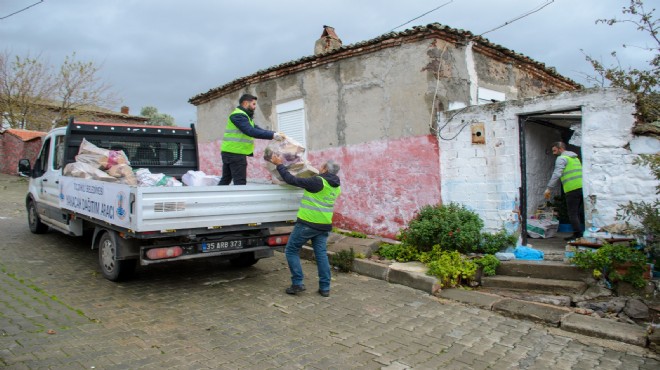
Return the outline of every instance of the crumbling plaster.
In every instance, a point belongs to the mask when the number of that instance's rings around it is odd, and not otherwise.
[[[198,104],[198,128],[202,170],[211,174],[221,174],[219,147],[228,113],[234,109],[241,94],[252,93],[259,97],[255,120],[261,127],[276,130],[276,106],[299,98],[304,100],[308,157],[317,167],[324,158],[335,158],[342,166],[342,196],[336,209],[336,225],[373,234],[393,237],[414,215],[421,206],[441,202],[441,177],[443,188],[447,184],[452,190],[451,175],[440,170],[440,157],[445,157],[444,147],[439,148],[434,129],[436,113],[455,102],[467,103],[476,101],[476,89],[480,81],[479,72],[494,69],[507,71],[509,81],[520,81],[510,76],[516,73],[526,75],[528,71],[517,71],[501,54],[486,67],[480,65],[489,59],[481,57],[481,50],[437,39],[417,39],[362,53],[356,48],[357,54],[262,80],[253,76],[249,84]],[[510,175],[508,156],[514,155],[507,139],[516,126],[509,123],[507,131],[497,134],[498,146],[492,149],[490,158],[478,158],[472,150],[467,157],[472,166],[487,168],[492,183]],[[258,139],[254,157],[249,159],[248,179],[269,180],[260,157],[266,142]],[[510,210],[515,204],[515,196],[505,191],[506,185],[500,184],[495,190],[504,192],[505,198],[493,200],[485,199],[483,209]],[[504,78],[491,80],[485,77],[486,86],[495,90]],[[476,190],[471,198],[476,201],[488,187]],[[520,95],[519,86],[509,86],[507,93]],[[471,188],[472,184],[458,184],[460,190]],[[449,152],[448,161],[457,156]],[[549,77],[549,87],[556,83]],[[459,151],[460,159],[466,153]]]
[[[495,231],[501,228],[515,229],[517,225],[516,219],[520,204],[518,189],[521,185],[521,174],[518,132],[518,115],[558,111],[579,107],[582,111],[582,139],[583,185],[586,223],[589,227],[592,213],[595,209],[605,224],[615,223],[616,209],[631,200],[652,202],[655,198],[655,187],[657,182],[648,169],[631,164],[638,155],[631,151],[628,144],[634,139],[631,131],[634,121],[634,105],[630,96],[624,91],[615,88],[562,93],[527,99],[468,108],[445,113],[439,125],[445,125],[442,136],[455,138],[448,140],[440,139],[441,163],[441,185],[443,201],[463,204],[478,213],[484,220],[486,228]],[[527,171],[539,171],[537,177],[528,188],[528,199],[535,203],[542,197],[540,184],[548,183],[555,157],[544,147],[545,158],[536,149],[536,154],[528,157]],[[462,127],[474,122],[485,122],[487,136],[485,145],[471,144],[470,129],[460,131]],[[545,145],[550,140],[558,138],[558,134],[535,128],[526,133],[528,145]],[[530,140],[529,135],[550,135],[547,139],[536,137]]]

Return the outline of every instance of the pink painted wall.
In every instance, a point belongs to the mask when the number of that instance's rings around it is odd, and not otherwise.
[[[342,166],[339,175],[341,179],[342,194],[337,202],[333,222],[336,227],[392,238],[405,226],[419,208],[425,205],[441,203],[439,149],[437,139],[431,135],[389,140],[384,140],[343,147],[310,152],[307,159],[318,169],[326,159],[334,159]],[[219,149],[219,142],[200,143],[200,158],[201,170],[208,174],[221,175],[221,163]],[[255,156],[249,159],[248,179],[270,180],[270,175],[264,167],[263,150],[268,142],[259,139],[256,143]]]

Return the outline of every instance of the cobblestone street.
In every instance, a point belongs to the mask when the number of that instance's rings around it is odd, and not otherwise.
[[[349,368],[386,369],[659,369],[660,361],[644,348],[577,335],[439,299],[417,290],[354,274],[334,273],[330,299],[316,294],[316,266],[308,261],[303,263],[308,290],[296,297],[283,294],[290,277],[282,253],[246,269],[235,269],[222,262],[209,260],[139,267],[135,278],[127,282],[113,283],[102,278],[97,263],[97,252],[90,249],[88,239],[65,236],[54,231],[44,235],[31,234],[27,226],[23,200],[26,184],[17,178],[0,175],[3,198],[0,203],[0,367],[15,369],[39,369],[43,368],[80,369],[174,368],[185,369],[265,369],[274,368],[345,369]]]

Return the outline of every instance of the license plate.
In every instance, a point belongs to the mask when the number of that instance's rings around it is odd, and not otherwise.
[[[232,241],[226,241],[206,242],[202,243],[202,252],[208,252],[224,250],[238,249],[243,247],[243,240],[234,240]]]

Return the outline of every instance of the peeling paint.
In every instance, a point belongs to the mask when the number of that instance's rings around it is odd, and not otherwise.
[[[421,206],[440,203],[440,167],[438,143],[434,136],[429,135],[394,140],[382,140],[339,148],[308,152],[308,159],[315,167],[320,168],[323,162],[332,158],[342,166],[339,174],[342,184],[342,194],[337,201],[334,222],[335,226],[374,235],[394,237],[407,223]],[[221,175],[222,167],[219,150],[219,141],[200,143],[200,156],[201,170],[208,174]],[[248,181],[270,181],[270,175],[265,168],[265,163],[262,157],[267,141],[257,140],[254,157],[248,159]]]

